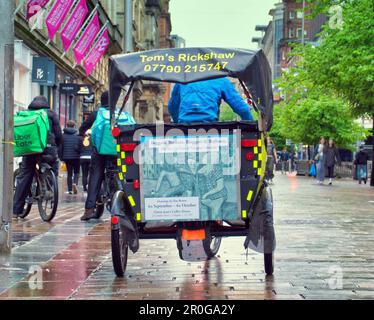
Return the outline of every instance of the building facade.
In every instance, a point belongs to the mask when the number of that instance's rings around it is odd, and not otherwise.
[[[134,8],[133,13],[133,25],[134,45],[135,51],[139,51],[163,48],[171,48],[173,45],[170,35],[172,28],[171,20],[169,10],[169,0],[135,0],[133,3]],[[168,121],[167,114],[167,105],[170,95],[171,88],[170,84],[153,81],[143,81],[137,85],[138,89],[133,104],[133,113],[138,123],[150,123]]]
[[[105,54],[89,77],[86,77],[84,67],[75,65],[72,50],[64,55],[61,39],[58,35],[48,43],[48,36],[45,24],[45,18],[52,5],[53,1],[27,22],[25,15],[25,4],[15,17],[15,32],[16,36],[15,47],[15,95],[16,111],[26,108],[34,96],[42,94],[47,97],[52,109],[58,113],[61,126],[65,126],[67,120],[74,119],[79,125],[87,115],[95,109],[102,92],[108,89],[108,59],[110,55],[124,53],[125,43],[125,34],[128,25],[132,25],[133,51],[140,51],[161,48],[171,48],[174,44],[170,36],[171,28],[171,22],[169,10],[169,0],[134,0],[130,1],[132,8],[132,24],[126,23],[125,10],[125,1],[111,0],[87,0],[87,6],[91,12],[97,3],[101,26],[107,23],[110,37],[110,44]],[[170,85],[144,81],[136,84],[132,101],[128,110],[133,113],[138,122],[149,122],[162,121],[170,94]],[[60,92],[59,88],[61,83],[68,83],[85,84],[90,86],[95,95],[95,104],[83,104],[83,97],[70,95]],[[46,84],[34,82],[33,75],[33,63],[37,57],[39,61],[45,59],[50,68],[54,69],[54,80]],[[14,0],[16,7],[20,4],[21,0]]]
[[[53,41],[48,41],[48,35],[45,23],[45,18],[53,3],[53,1],[28,21],[25,16],[26,9],[23,5],[15,17],[15,91],[16,110],[25,109],[35,95],[45,95],[51,107],[59,116],[61,128],[65,126],[67,120],[71,119],[80,124],[83,120],[84,114],[93,110],[102,92],[108,88],[108,81],[107,72],[109,55],[122,52],[122,35],[118,29],[113,23],[109,14],[99,1],[98,9],[101,26],[107,23],[110,39],[110,44],[104,56],[99,62],[90,76],[86,76],[84,68],[80,65],[76,65],[71,48],[65,56],[60,36],[56,35]],[[94,104],[83,104],[83,96],[78,96],[66,93],[60,92],[60,84],[71,83],[88,85],[96,97]],[[37,64],[45,64],[48,68],[38,67],[39,76],[46,71],[52,76],[47,83],[35,78]],[[95,6],[94,1],[87,0],[87,6],[91,12]],[[15,7],[19,4],[21,0],[15,0]]]
[[[326,23],[328,17],[324,14],[320,14],[310,20],[308,16],[311,12],[305,9],[304,30],[304,37],[302,36],[303,30],[303,3],[298,2],[295,0],[283,0],[283,6],[284,10],[283,19],[283,38],[280,43],[281,61],[281,69],[286,70],[295,63],[295,58],[290,56],[291,49],[291,44],[295,42],[299,42],[309,43],[318,41],[318,36],[322,29],[322,25]],[[305,1],[305,8],[309,4]]]

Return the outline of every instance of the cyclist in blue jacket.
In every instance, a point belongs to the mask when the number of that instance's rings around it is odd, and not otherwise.
[[[243,99],[231,83],[228,78],[219,78],[217,79],[207,80],[189,83],[187,84],[175,84],[168,106],[169,112],[174,122],[179,123],[214,122],[218,121],[219,117],[219,108],[222,99],[230,105],[234,112],[240,116],[242,120],[253,120],[248,104]]]

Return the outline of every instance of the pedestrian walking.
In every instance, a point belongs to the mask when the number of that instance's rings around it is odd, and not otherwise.
[[[290,157],[286,147],[284,147],[280,155],[281,166],[281,170],[282,174],[286,174],[287,169],[287,165],[290,159]],[[289,168],[288,168],[289,170],[291,169]]]
[[[332,185],[332,183],[334,176],[334,167],[337,162],[340,166],[340,158],[338,150],[335,145],[335,144],[334,140],[330,138],[328,144],[325,149],[325,163],[328,171],[329,185]]]
[[[90,166],[92,153],[93,151],[91,137],[91,131],[89,128],[86,133],[82,141],[81,149],[80,154],[80,163],[82,171],[82,179],[83,191],[87,193]]]
[[[65,162],[67,169],[67,176],[68,194],[77,194],[77,187],[79,178],[80,166],[80,153],[82,141],[82,137],[78,136],[78,131],[75,127],[76,125],[73,120],[69,120],[63,134],[61,147],[60,154],[61,159]]]
[[[273,183],[274,173],[274,166],[277,162],[278,161],[276,149],[274,144],[271,138],[268,135],[267,140],[267,147],[266,145],[267,151],[267,159],[266,166],[267,178],[269,182],[269,183]]]
[[[325,157],[326,145],[324,137],[321,137],[320,140],[319,144],[314,155],[314,159],[317,163],[316,167],[317,173],[316,180],[317,178],[317,184],[323,184],[323,183],[325,176]]]
[[[364,150],[364,146],[362,144],[359,148],[359,152],[356,153],[354,164],[356,165],[357,169],[357,177],[359,184],[361,184],[363,180],[366,185],[367,181],[367,167],[368,157],[369,159],[368,153]]]

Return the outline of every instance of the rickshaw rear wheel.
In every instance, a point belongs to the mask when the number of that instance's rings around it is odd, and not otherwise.
[[[274,269],[274,258],[273,253],[264,253],[264,266],[266,275],[273,275]]]
[[[114,270],[117,277],[123,277],[127,266],[128,252],[128,243],[125,231],[123,227],[111,230],[111,237],[112,257],[112,261]]]

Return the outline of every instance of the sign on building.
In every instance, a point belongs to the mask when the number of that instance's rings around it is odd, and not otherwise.
[[[40,85],[53,86],[55,83],[55,63],[50,59],[46,57],[33,57],[32,78],[32,82],[42,84]]]

